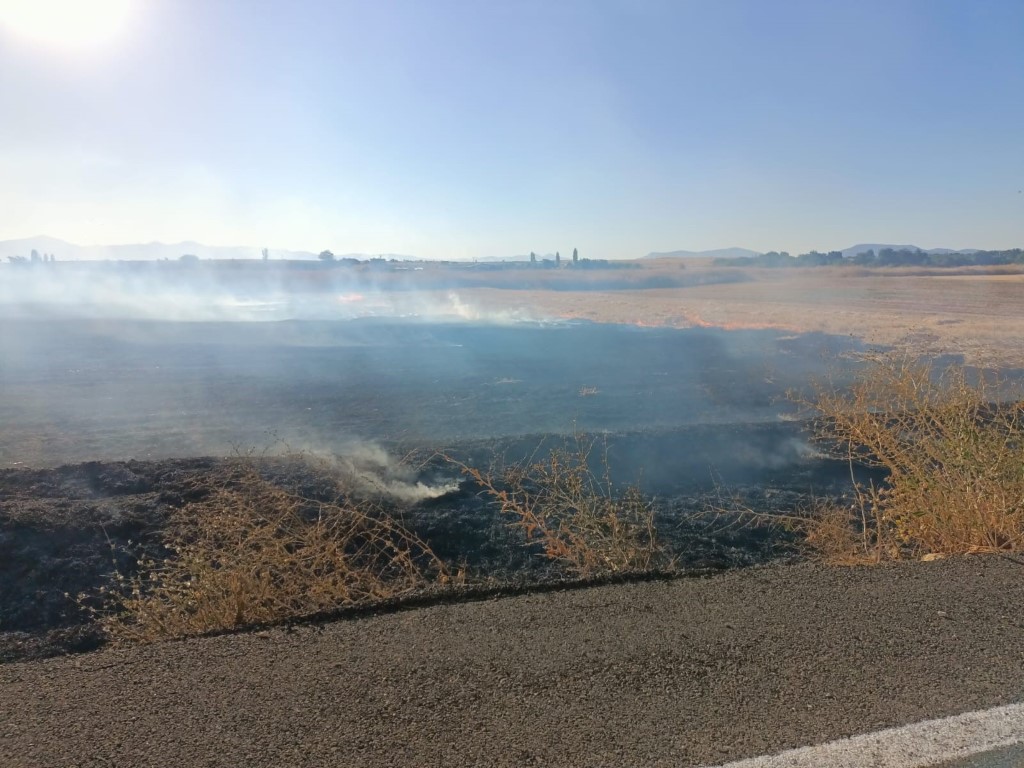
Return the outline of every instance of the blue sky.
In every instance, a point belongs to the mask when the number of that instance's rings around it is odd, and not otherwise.
[[[1024,1],[1006,0],[848,2],[735,0],[619,2],[527,1],[101,0],[127,5],[118,25],[50,36],[46,28],[29,33],[11,8],[24,0],[0,0],[0,239],[47,234],[85,244],[191,239],[214,244],[463,258],[560,251],[607,258],[636,257],[653,250],[742,247],[799,251],[845,247],[861,241],[991,249],[1024,245]],[[66,6],[72,0],[32,0],[34,5]]]

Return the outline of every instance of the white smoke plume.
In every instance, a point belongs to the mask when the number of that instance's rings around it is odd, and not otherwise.
[[[242,322],[297,320],[347,320],[363,318],[406,318],[433,321],[462,321],[497,324],[544,321],[526,312],[500,312],[463,300],[456,291],[421,288],[413,279],[400,276],[387,284],[378,284],[379,275],[347,273],[343,270],[315,274],[303,281],[303,274],[279,270],[230,270],[230,264],[198,265],[117,262],[22,265],[0,264],[0,316],[37,318],[46,316],[171,321],[219,321]]]
[[[327,466],[355,493],[388,498],[398,502],[414,503],[443,496],[459,489],[458,477],[441,477],[429,483],[420,478],[418,469],[409,461],[398,459],[377,443],[371,442],[352,442],[335,451],[327,451],[306,448],[302,451]]]

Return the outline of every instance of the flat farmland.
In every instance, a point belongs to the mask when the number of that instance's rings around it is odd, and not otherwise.
[[[694,285],[642,290],[556,291],[477,288],[459,292],[464,301],[502,310],[614,323],[629,323],[682,328],[700,326],[740,329],[769,328],[852,336],[869,344],[904,346],[923,354],[960,354],[969,365],[1024,367],[1024,270],[1015,267],[940,269],[863,269],[855,267],[831,267],[780,269],[728,269],[688,260],[682,264]],[[681,269],[679,262],[655,262],[643,268],[668,274]],[[724,274],[735,276],[727,281],[714,279]],[[703,284],[696,275],[709,276]]]

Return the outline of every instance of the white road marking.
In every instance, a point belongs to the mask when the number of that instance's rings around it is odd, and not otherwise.
[[[773,755],[756,757],[728,763],[718,768],[879,768],[923,768],[1007,747],[1024,742],[1024,704],[1013,704],[884,730],[839,740],[820,745],[795,749]]]

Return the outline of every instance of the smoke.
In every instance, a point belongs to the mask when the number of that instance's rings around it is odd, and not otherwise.
[[[349,443],[336,452],[313,449],[307,449],[303,451],[326,466],[346,483],[351,491],[357,494],[378,497],[385,497],[395,501],[413,503],[440,497],[458,490],[460,485],[458,478],[439,476],[426,483],[420,475],[420,470],[407,461],[398,459],[377,443],[367,441]]]
[[[185,321],[210,321],[227,320],[250,321],[274,319],[283,298],[270,284],[249,284],[230,287],[219,277],[198,272],[193,273],[184,265],[97,263],[53,263],[27,266],[3,265],[0,269],[0,312],[9,317],[53,317]]]
[[[752,472],[785,470],[805,465],[809,462],[826,459],[826,455],[804,436],[793,436],[781,438],[767,446],[762,442],[752,441],[737,441],[730,446],[730,459],[736,464]]]
[[[508,324],[520,322],[552,322],[552,319],[529,314],[525,310],[509,311],[499,311],[489,310],[479,305],[465,302],[454,292],[449,292],[447,296],[447,304],[443,307],[451,315],[462,320],[473,322],[487,322],[493,324]]]
[[[296,266],[242,262],[60,262],[28,265],[0,264],[0,317],[42,317],[199,322],[247,322],[301,320],[344,320],[366,318],[397,318],[503,324],[547,320],[524,311],[501,312],[464,301],[456,290],[440,288],[407,272],[376,273],[343,268],[325,269],[316,264]]]
[[[491,288],[468,293],[432,283],[429,269],[418,278],[403,272],[375,273],[346,265],[234,263],[56,263],[0,266],[0,317],[10,317],[0,338],[0,423],[4,424],[0,461],[54,462],[220,454],[234,445],[255,445],[270,431],[324,459],[358,491],[410,503],[439,497],[458,488],[458,479],[408,465],[377,444],[350,440],[348,435],[425,446],[482,438],[565,433],[568,429],[617,433],[707,425],[709,429],[680,441],[630,440],[613,452],[628,481],[642,471],[655,487],[673,487],[678,478],[707,478],[709,466],[730,466],[738,478],[791,469],[819,459],[805,442],[783,440],[800,425],[788,422],[785,395],[824,371],[820,349],[854,345],[850,340],[750,331],[646,329],[561,320],[490,310]],[[763,437],[730,424],[774,424],[781,428]]]

